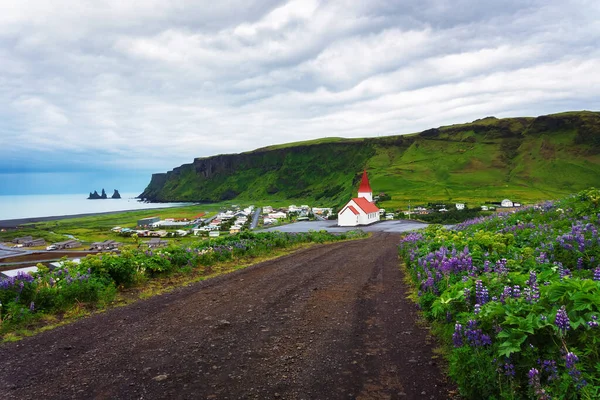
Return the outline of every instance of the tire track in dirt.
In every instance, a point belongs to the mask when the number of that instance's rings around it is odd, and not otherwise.
[[[447,386],[432,359],[432,346],[425,331],[415,325],[415,307],[406,299],[396,251],[399,235],[377,234],[368,239],[313,247],[224,276],[178,289],[170,293],[107,312],[21,341],[0,346],[0,398],[149,399],[236,399],[240,398],[337,399],[448,398]]]

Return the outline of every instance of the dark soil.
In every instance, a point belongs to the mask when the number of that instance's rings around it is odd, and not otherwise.
[[[0,399],[52,399],[56,398],[99,399],[274,399],[447,399],[451,388],[440,373],[427,330],[418,326],[415,306],[407,299],[397,258],[398,235],[381,233],[369,239],[314,247],[217,278],[178,289],[170,293],[91,317],[21,341],[0,346]]]

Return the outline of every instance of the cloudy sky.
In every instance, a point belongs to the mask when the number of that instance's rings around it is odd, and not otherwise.
[[[359,137],[399,134],[485,117],[532,116],[568,110],[600,110],[600,3],[596,0],[335,0],[217,0],[0,0],[0,194],[43,192],[89,192],[95,184],[141,192],[151,173],[165,171],[200,156],[245,151],[272,144],[330,136]]]

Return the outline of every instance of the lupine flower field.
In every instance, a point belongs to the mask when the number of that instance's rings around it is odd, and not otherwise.
[[[600,399],[600,331],[598,320],[600,313],[600,190],[590,189],[562,201],[550,202],[509,214],[500,214],[465,222],[450,230],[432,225],[422,232],[409,234],[402,239],[399,250],[408,272],[418,291],[418,302],[426,317],[432,321],[433,329],[441,338],[448,356],[450,376],[456,381],[463,396],[472,399]]]
[[[78,264],[66,261],[62,266],[51,271],[44,267],[34,274],[22,274],[12,278],[0,279],[0,335],[24,327],[43,316],[63,313],[67,312],[76,305],[83,305],[91,309],[108,305],[115,297],[119,288],[134,286],[142,286],[150,279],[178,274],[184,274],[194,272],[204,275],[220,273],[222,264],[245,260],[266,255],[274,250],[287,248],[298,244],[312,242],[321,243],[367,236],[363,231],[357,231],[336,235],[321,231],[305,233],[245,233],[232,237],[198,241],[195,245],[173,246],[162,249],[124,249],[120,254],[108,253],[87,256]]]

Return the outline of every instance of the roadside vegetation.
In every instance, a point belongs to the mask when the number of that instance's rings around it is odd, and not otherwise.
[[[411,233],[403,238],[399,250],[409,275],[416,287],[418,302],[424,314],[442,340],[449,363],[449,374],[457,383],[463,396],[470,399],[595,399],[600,397],[600,236],[600,190],[590,189],[560,201],[547,203],[508,214],[501,214],[475,219],[456,226],[454,230],[447,230],[438,225],[433,225],[418,233]]]
[[[130,296],[132,289],[153,288],[149,291],[138,290],[141,297],[161,292],[173,282],[188,283],[235,270],[269,256],[278,255],[280,250],[290,250],[313,243],[321,243],[366,237],[365,232],[357,231],[336,235],[321,231],[306,233],[253,233],[247,232],[231,237],[218,238],[159,249],[141,249],[133,247],[123,250],[120,255],[107,253],[87,256],[78,264],[65,260],[61,267],[51,270],[39,265],[39,272],[32,274],[20,274],[13,278],[0,280],[0,333],[5,340],[14,340],[46,325],[52,325],[63,319],[70,319],[103,309],[119,302],[119,296]],[[184,278],[191,275],[191,281]],[[159,289],[154,282],[160,282]]]

